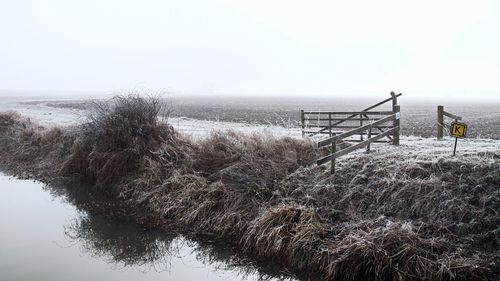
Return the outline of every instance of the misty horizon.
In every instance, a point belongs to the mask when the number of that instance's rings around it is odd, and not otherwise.
[[[79,93],[109,93],[144,87],[153,91],[164,90],[178,95],[271,96],[352,96],[377,98],[392,91],[406,93],[405,97],[419,99],[442,98],[491,100],[500,98],[500,85],[497,77],[500,72],[500,40],[498,34],[500,4],[494,1],[459,2],[455,1],[424,1],[414,2],[386,1],[353,3],[322,1],[295,2],[291,1],[227,1],[223,0],[163,2],[150,0],[139,3],[124,1],[89,1],[78,3],[57,0],[43,1],[24,0],[0,3],[0,29],[4,42],[0,47],[0,88],[5,92],[58,92],[75,96]]]
[[[355,93],[343,92],[314,94],[314,93],[301,94],[297,93],[235,93],[213,92],[176,92],[164,90],[146,89],[127,89],[104,91],[94,91],[56,90],[52,91],[48,90],[4,90],[0,89],[0,97],[6,98],[47,99],[75,99],[79,100],[90,99],[104,99],[119,95],[138,94],[142,96],[154,95],[158,95],[165,98],[182,99],[211,98],[229,100],[240,100],[257,98],[262,100],[289,98],[296,100],[349,100],[355,100],[364,99],[370,101],[376,101],[385,98],[389,96],[390,91],[375,93],[365,93],[361,92]],[[491,96],[486,96],[475,93],[468,95],[464,93],[456,95],[451,94],[445,95],[419,94],[414,94],[396,91],[403,94],[401,102],[433,103],[437,102],[450,103],[464,103],[465,106],[468,103],[500,103],[500,94],[492,93]]]

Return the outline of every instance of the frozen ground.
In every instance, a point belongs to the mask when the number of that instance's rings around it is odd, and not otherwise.
[[[301,132],[299,128],[286,128],[281,126],[269,125],[258,125],[236,122],[198,120],[184,117],[175,117],[167,119],[171,125],[179,131],[190,135],[195,138],[200,138],[208,135],[213,131],[219,131],[232,130],[247,133],[258,133],[269,134],[275,136],[288,136],[297,138],[301,137]]]
[[[84,119],[84,111],[78,109],[66,108],[57,108],[46,105],[57,99],[45,98],[41,102],[39,97],[30,98],[28,97],[19,98],[15,97],[1,97],[0,107],[0,111],[15,111],[31,119],[41,125],[49,127],[54,126],[64,126],[73,125],[83,121]],[[68,99],[67,102],[71,102],[75,100]],[[61,100],[58,97],[57,100]]]
[[[13,98],[2,98],[0,105],[0,111],[5,111],[12,110],[30,118],[43,126],[64,126],[77,124],[85,120],[85,110],[77,107],[56,107],[50,106],[54,101],[61,102],[60,98],[56,99],[24,98]],[[238,122],[217,121],[209,120],[201,120],[185,117],[175,117],[167,119],[169,123],[181,132],[190,135],[194,138],[200,138],[208,135],[213,131],[233,130],[246,133],[262,133],[277,136],[288,136],[297,138],[301,138],[301,133],[300,128],[294,127],[287,127],[272,125],[263,125]],[[453,148],[454,139],[447,137],[441,141],[436,141],[435,138],[428,138],[413,136],[401,136],[401,146],[396,148],[386,144],[372,144],[372,150],[374,153],[381,152],[385,154],[397,153],[415,157],[427,157],[433,155],[451,155]],[[485,139],[479,138],[459,139],[457,150],[458,157],[472,153],[491,151],[500,151],[500,140]],[[349,154],[347,157],[352,157],[364,152],[360,149],[354,153]],[[67,102],[74,102],[75,100],[68,99]]]
[[[442,140],[438,141],[434,138],[427,138],[412,136],[402,136],[400,139],[400,146],[394,146],[380,143],[372,144],[371,153],[381,155],[388,156],[395,159],[404,159],[425,160],[451,157],[452,156],[455,139],[454,138],[446,137]],[[459,158],[464,157],[468,157],[472,155],[485,155],[492,152],[500,153],[500,140],[484,139],[458,139],[456,157]],[[359,149],[343,157],[345,158],[356,157],[361,154],[365,153],[363,149]]]
[[[165,96],[165,101],[171,111],[170,117],[186,117],[182,120],[202,120],[232,122],[255,125],[297,127],[300,122],[300,109],[308,110],[335,111],[358,111],[379,101],[388,95],[380,95],[375,99],[356,99],[352,97],[340,98],[326,97],[322,98],[304,97],[259,97],[199,96],[195,97],[185,96]],[[487,102],[483,101],[467,101],[450,99],[444,100],[411,100],[404,95],[397,101],[401,106],[402,117],[401,122],[402,134],[429,137],[435,136],[437,125],[437,105],[444,105],[446,111],[463,117],[463,121],[469,125],[468,135],[473,138],[490,138],[500,140],[500,101]],[[43,101],[47,107],[75,109],[83,109],[89,106],[83,98],[70,100],[61,98],[49,102]],[[391,110],[390,104],[385,104],[377,109],[381,110]],[[445,124],[450,124],[452,120],[445,117]],[[31,101],[27,105],[32,105],[37,101]]]
[[[75,107],[55,107],[50,105],[55,102],[65,102],[60,99],[45,99],[41,100],[39,96],[38,98],[2,98],[0,105],[0,111],[15,111],[31,119],[41,125],[47,127],[75,125],[85,121],[86,110]],[[205,120],[200,120],[184,117],[173,117],[168,119],[169,123],[181,132],[188,134],[195,138],[198,138],[209,135],[212,131],[229,130],[233,130],[248,133],[258,133],[271,134],[277,136],[282,136],[301,137],[301,131],[297,128],[286,128],[282,126],[251,124],[239,122],[232,122]],[[72,102],[76,100],[66,100]]]

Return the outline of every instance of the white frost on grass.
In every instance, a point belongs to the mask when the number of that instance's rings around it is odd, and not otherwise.
[[[269,125],[255,125],[243,123],[231,122],[213,121],[192,119],[183,117],[177,117],[173,118],[168,118],[168,123],[180,132],[191,135],[193,138],[198,139],[208,136],[215,131],[226,131],[230,130],[247,134],[258,133],[276,136],[277,137],[282,137],[287,136],[297,138],[301,138],[301,132],[299,128],[286,128],[281,126]]]
[[[33,120],[42,126],[48,127],[76,125],[85,121],[86,111],[74,108],[58,108],[47,105],[51,102],[57,101],[59,103],[64,100],[58,99],[30,99],[8,98],[3,98],[0,104],[0,111],[15,111]],[[182,133],[191,135],[194,138],[202,138],[207,136],[214,131],[223,131],[232,130],[244,133],[256,133],[269,134],[280,137],[284,136],[297,137],[301,137],[301,131],[297,128],[286,128],[281,126],[267,125],[255,125],[243,123],[200,120],[182,117],[168,118],[168,122],[176,129]]]
[[[376,158],[380,157],[397,159],[427,160],[452,157],[455,138],[447,137],[439,141],[435,138],[428,138],[412,136],[400,136],[400,146],[396,146],[386,143],[376,143],[371,145],[370,154]],[[472,156],[476,158],[489,152],[500,152],[500,141],[489,139],[459,139],[457,144],[456,159],[466,158]],[[365,153],[365,149],[360,149],[339,158],[338,160],[355,158]]]

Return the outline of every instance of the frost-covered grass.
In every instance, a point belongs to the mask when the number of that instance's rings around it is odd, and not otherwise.
[[[376,143],[371,145],[371,154],[380,155],[385,155],[389,157],[394,157],[398,156],[402,159],[408,159],[425,160],[436,159],[441,157],[452,158],[453,150],[455,139],[448,137],[438,141],[436,138],[428,138],[413,136],[400,136],[400,145],[396,146],[388,144]],[[465,160],[476,155],[481,155],[481,153],[500,151],[500,140],[484,139],[459,139],[457,145],[456,158]],[[355,158],[366,152],[362,149],[355,152],[351,153],[340,159]]]

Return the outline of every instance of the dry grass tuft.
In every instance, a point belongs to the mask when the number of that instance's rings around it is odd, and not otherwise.
[[[192,164],[194,169],[208,176],[223,170],[238,162],[250,163],[260,159],[279,164],[280,167],[276,167],[272,173],[278,172],[280,177],[288,174],[297,169],[298,167],[313,164],[318,154],[313,143],[309,141],[298,140],[287,137],[278,139],[268,135],[253,134],[249,135],[233,132],[235,131],[227,131],[225,132],[214,132],[207,138],[200,141],[192,158]]]
[[[463,262],[459,265],[452,259],[443,255],[448,250],[446,241],[442,239],[428,238],[423,238],[415,232],[412,225],[408,223],[393,223],[389,222],[383,226],[373,227],[373,223],[366,223],[361,227],[352,227],[344,229],[322,252],[320,267],[328,280],[453,280],[470,280],[466,278],[472,276],[488,276],[486,268],[473,266],[471,262]],[[457,270],[461,270],[471,275],[457,275]]]
[[[255,253],[261,256],[276,259],[282,263],[290,264],[301,270],[308,270],[315,261],[310,258],[311,254],[317,251],[319,245],[321,240],[329,230],[328,226],[324,224],[315,210],[299,205],[279,205],[279,206],[263,209],[262,213],[251,222],[247,231],[242,238],[242,242],[243,246],[247,251]]]

